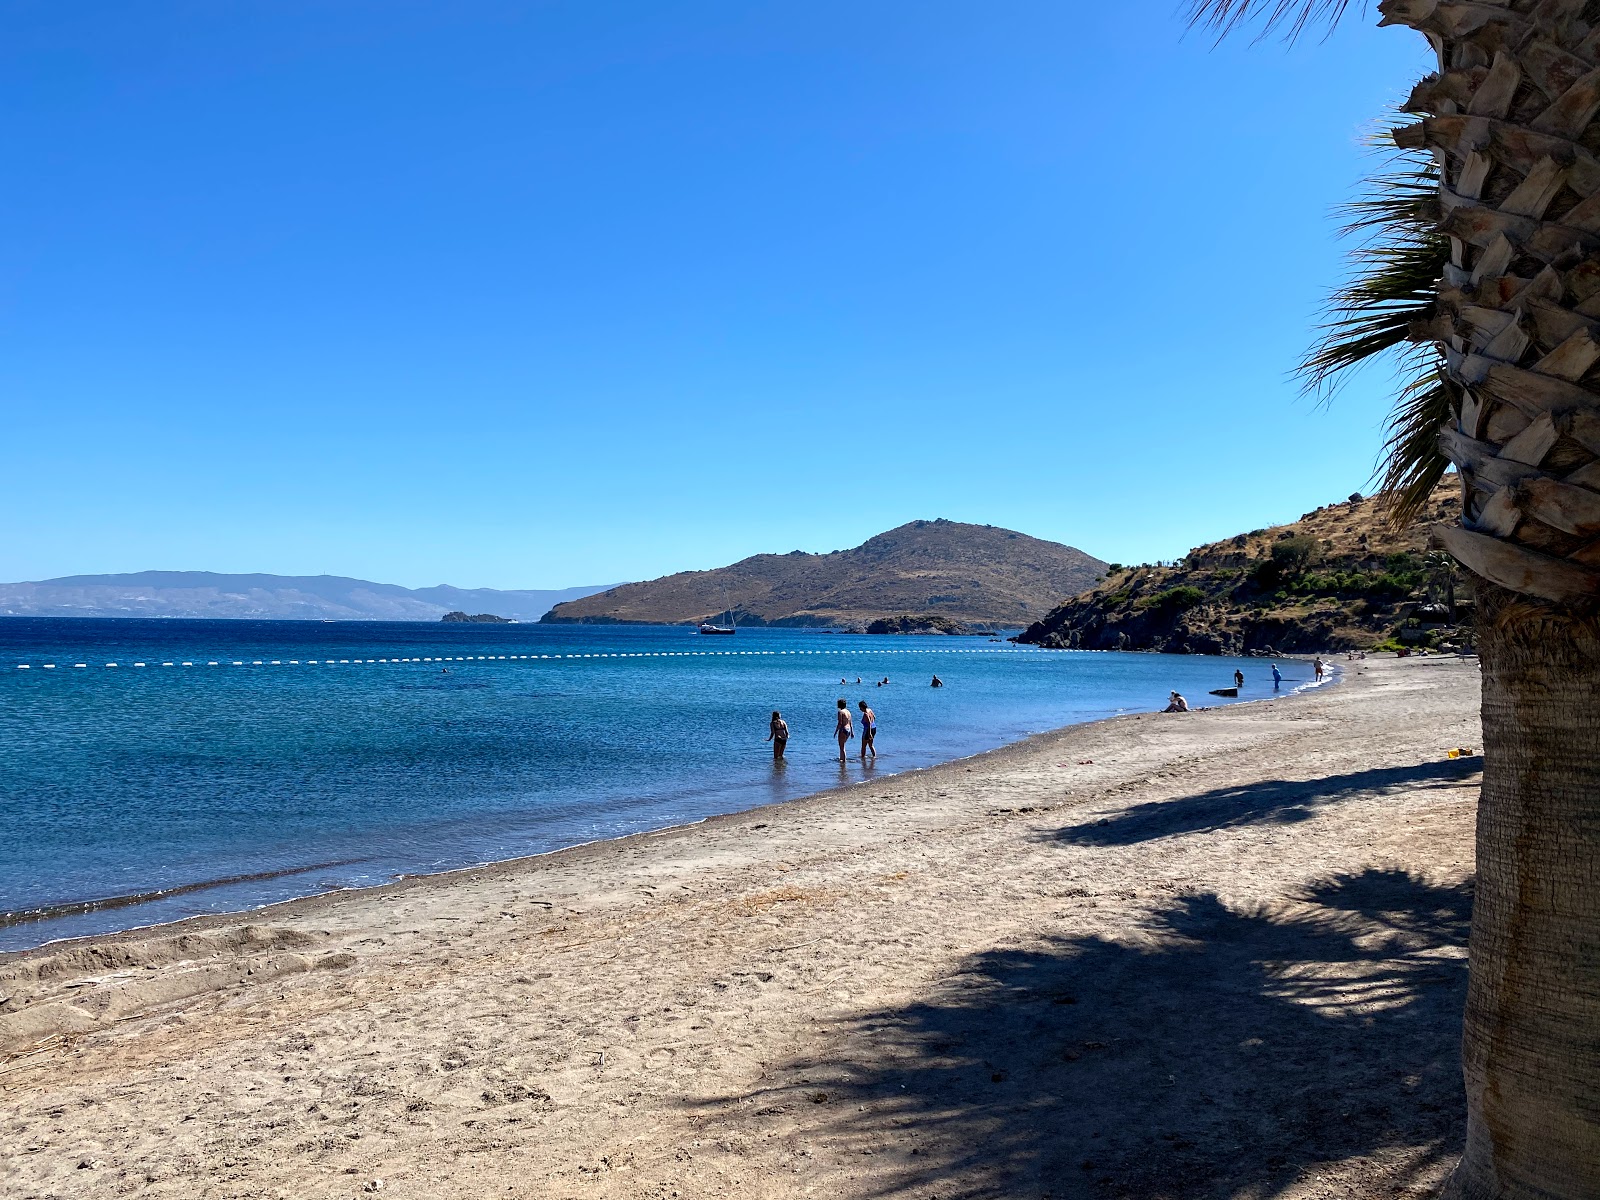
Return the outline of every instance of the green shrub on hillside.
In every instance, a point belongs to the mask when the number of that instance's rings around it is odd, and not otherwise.
[[[1145,608],[1151,607],[1173,613],[1185,611],[1204,602],[1207,594],[1199,588],[1189,585],[1180,585],[1165,590],[1140,602],[1140,607]]]
[[[1271,551],[1271,561],[1278,564],[1284,577],[1294,577],[1304,573],[1321,555],[1321,547],[1316,538],[1305,534],[1296,534],[1279,540],[1273,544]]]

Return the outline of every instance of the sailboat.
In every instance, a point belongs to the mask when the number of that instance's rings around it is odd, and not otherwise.
[[[712,623],[702,623],[699,627],[699,633],[703,635],[732,635],[737,632],[736,625],[722,626]],[[728,614],[730,621],[734,620],[731,610]]]
[[[737,632],[736,619],[731,608],[727,606],[727,597],[724,593],[725,613],[729,620],[729,625],[723,626],[708,622],[700,624],[699,633],[703,635],[733,635]]]

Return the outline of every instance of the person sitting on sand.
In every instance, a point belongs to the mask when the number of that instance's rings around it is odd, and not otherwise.
[[[767,740],[773,742],[773,756],[775,761],[783,759],[789,732],[788,727],[778,710],[773,710],[769,724],[769,734]]]
[[[944,686],[942,680],[936,675],[934,675],[930,686],[934,688],[939,688]]]
[[[836,722],[836,737],[839,749],[839,761],[843,764],[846,760],[846,744],[854,735],[852,720],[846,699],[839,699],[837,703]]]
[[[858,704],[861,715],[862,728],[861,733],[861,757],[865,761],[870,751],[872,759],[876,758],[875,744],[876,722],[876,714],[868,705],[866,701],[862,700]]]
[[[1168,713],[1177,713],[1190,711],[1186,699],[1177,691],[1170,692],[1170,701],[1168,707],[1162,711]]]
[[[1237,668],[1234,673],[1235,688],[1242,688],[1244,681],[1244,677],[1242,671]]]

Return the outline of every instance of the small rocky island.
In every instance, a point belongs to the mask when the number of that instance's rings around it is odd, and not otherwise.
[[[865,632],[869,634],[913,634],[968,635],[975,631],[965,623],[945,616],[933,614],[903,614],[898,616],[874,620],[866,626]]]
[[[470,615],[463,611],[451,611],[440,618],[441,622],[450,623],[517,623],[513,620],[492,614],[485,613]]]

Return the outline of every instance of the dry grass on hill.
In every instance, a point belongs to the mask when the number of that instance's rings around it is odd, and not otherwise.
[[[1438,486],[1420,518],[1401,528],[1391,528],[1382,501],[1358,496],[1314,510],[1293,523],[1253,531],[1196,548],[1173,566],[1142,566],[1110,570],[1105,581],[1063,605],[1026,631],[1021,640],[1051,648],[1158,650],[1189,653],[1322,652],[1371,647],[1393,637],[1423,645],[1465,636],[1450,628],[1458,615],[1424,607],[1447,596],[1446,568],[1428,560],[1430,528],[1460,519],[1460,481],[1451,474]],[[1468,600],[1465,585],[1454,578],[1457,600]]]

